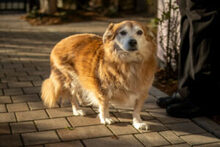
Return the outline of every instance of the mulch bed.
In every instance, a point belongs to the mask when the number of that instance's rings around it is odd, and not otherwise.
[[[177,76],[173,75],[172,77],[168,77],[166,76],[166,72],[163,70],[159,70],[155,75],[155,79],[153,85],[154,86],[156,87],[162,91],[168,94],[168,95],[172,95],[177,89]]]
[[[74,22],[92,21],[97,20],[107,20],[108,18],[108,17],[101,15],[96,12],[77,11],[76,11],[65,11],[61,12],[58,12],[52,15],[48,15],[39,13],[30,13],[23,16],[22,15],[22,19],[23,19],[32,25],[55,25],[67,23]]]

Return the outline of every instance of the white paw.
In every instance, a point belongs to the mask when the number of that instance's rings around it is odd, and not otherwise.
[[[100,117],[101,124],[113,124],[114,122],[114,120],[110,118],[102,118]]]
[[[86,113],[82,110],[81,109],[77,110],[73,110],[73,115],[76,116],[84,116],[85,114]]]
[[[133,126],[137,129],[140,130],[148,130],[149,128],[149,127],[146,123],[142,122],[133,122]]]

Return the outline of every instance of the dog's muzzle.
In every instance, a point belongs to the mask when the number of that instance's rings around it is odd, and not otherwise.
[[[134,39],[130,39],[128,43],[129,45],[128,51],[133,51],[137,50],[137,41]]]

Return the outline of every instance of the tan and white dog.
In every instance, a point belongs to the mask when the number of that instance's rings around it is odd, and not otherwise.
[[[139,23],[135,21],[125,21],[115,24],[110,24],[102,37],[92,34],[81,34],[68,37],[60,41],[53,49],[50,56],[51,66],[51,72],[50,77],[43,82],[42,87],[42,98],[45,105],[52,107],[61,97],[70,99],[72,105],[73,115],[85,115],[84,111],[80,109],[77,99],[85,99],[99,107],[99,117],[102,124],[110,124],[114,122],[109,116],[109,103],[124,105],[133,104],[134,108],[133,117],[133,126],[138,129],[147,129],[147,125],[142,120],[140,116],[140,112],[145,101],[148,95],[149,88],[151,87],[157,67],[156,58],[156,49],[153,40],[149,34],[149,30]]]

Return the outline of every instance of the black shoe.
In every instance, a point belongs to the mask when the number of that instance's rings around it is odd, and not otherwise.
[[[191,118],[205,115],[202,109],[199,107],[195,105],[191,102],[188,100],[180,103],[169,105],[166,109],[167,114],[174,117],[185,118]]]
[[[184,100],[183,99],[180,95],[179,93],[175,93],[171,96],[165,97],[160,98],[156,101],[157,105],[161,107],[162,108],[168,108],[166,107],[172,104],[180,103]]]

